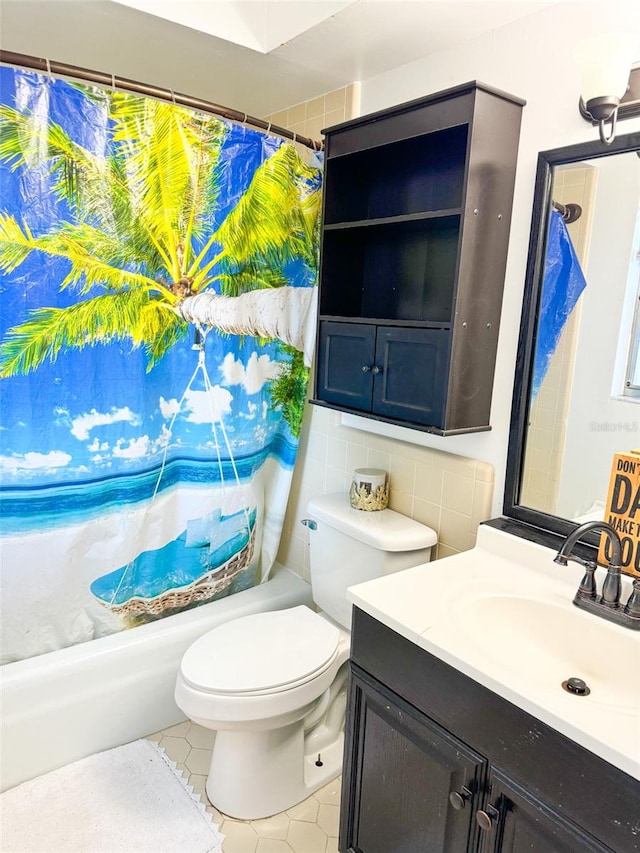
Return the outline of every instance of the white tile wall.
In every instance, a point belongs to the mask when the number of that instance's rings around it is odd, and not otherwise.
[[[379,436],[341,425],[341,413],[322,407],[306,404],[298,458],[292,484],[278,559],[309,580],[308,530],[299,521],[307,515],[306,506],[310,498],[333,491],[348,492],[354,469],[360,467],[374,467],[388,470],[390,477],[390,507],[431,527],[438,533],[437,558],[466,550],[474,546],[478,524],[490,517],[494,482],[493,468],[490,464]]]
[[[359,114],[360,104],[360,84],[356,82],[350,85],[270,115],[262,117],[266,120],[297,133],[317,140],[321,140],[321,130],[328,127],[346,120]]]

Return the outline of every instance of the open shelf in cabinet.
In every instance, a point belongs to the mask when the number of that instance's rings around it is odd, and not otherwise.
[[[460,214],[432,218],[399,220],[378,225],[325,231],[320,295],[320,314],[354,317],[443,322],[451,321],[459,244]]]
[[[469,125],[463,124],[456,127],[327,160],[326,192],[324,221],[325,227],[334,224],[458,208],[463,204],[466,157]]]

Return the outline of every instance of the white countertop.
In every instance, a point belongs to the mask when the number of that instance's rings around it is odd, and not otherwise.
[[[553,563],[553,550],[485,526],[480,526],[475,549],[349,588],[349,601],[412,642],[640,781],[640,631],[618,626],[571,604],[583,571],[576,563],[563,567]],[[562,689],[561,682],[571,677],[581,677],[592,690],[589,696],[574,696]],[[623,578],[623,602],[631,590],[630,578]],[[600,568],[595,572],[599,590],[607,570]]]

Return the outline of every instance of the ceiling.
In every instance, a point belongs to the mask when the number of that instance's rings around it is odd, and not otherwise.
[[[368,78],[478,36],[540,10],[557,0],[438,0],[212,0],[113,0],[118,3],[257,51],[275,60],[285,60],[301,68],[335,76],[345,83]]]
[[[557,0],[351,0],[0,0],[0,45],[4,49],[104,72],[222,104],[256,115],[267,115],[358,80],[363,80],[479,36],[545,8]]]

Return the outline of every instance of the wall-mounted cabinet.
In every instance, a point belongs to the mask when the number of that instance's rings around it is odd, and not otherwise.
[[[477,83],[471,83],[326,129],[325,188],[320,280],[320,308],[315,403],[444,434],[488,429],[519,133],[523,101]]]

